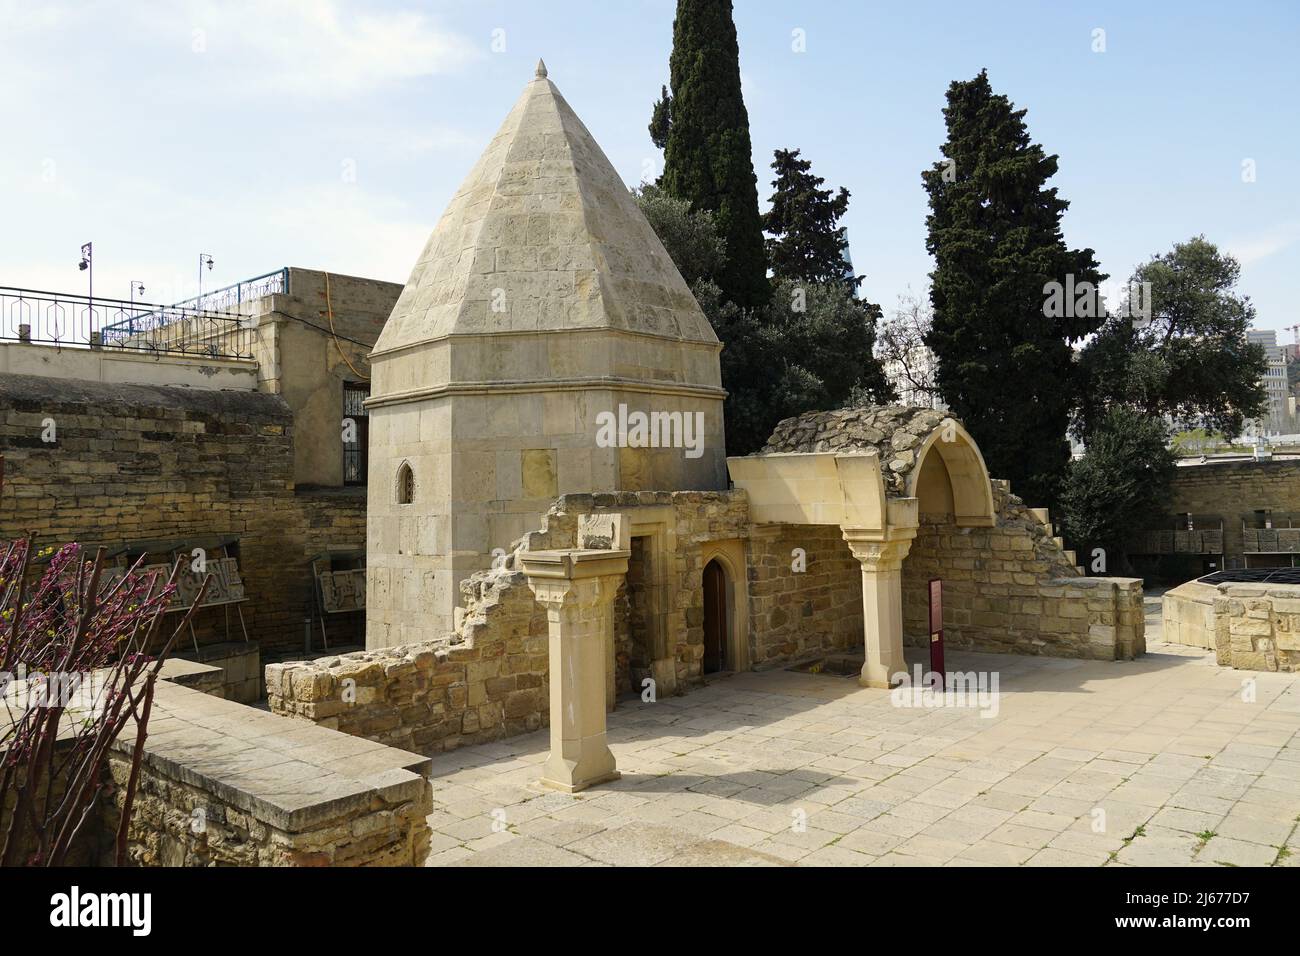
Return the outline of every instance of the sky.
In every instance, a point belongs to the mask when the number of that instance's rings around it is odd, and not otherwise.
[[[94,241],[96,294],[126,298],[133,279],[146,285],[145,300],[169,302],[194,294],[200,253],[215,260],[202,285],[208,290],[290,265],[402,282],[442,211],[544,57],[553,80],[630,186],[658,174],[661,157],[646,132],[653,101],[666,81],[675,3],[670,0],[471,0],[367,2],[329,0],[0,0],[0,285],[83,293],[79,245]],[[1259,329],[1300,325],[1300,3],[1280,2],[895,2],[735,0],[742,75],[762,204],[767,205],[774,148],[798,148],[830,185],[853,194],[845,223],[865,296],[892,311],[901,293],[923,293],[932,264],[924,246],[927,205],[919,173],[939,158],[945,88],[987,67],[993,88],[1026,110],[1031,137],[1061,159],[1054,183],[1071,205],[1062,225],[1069,245],[1094,248],[1103,269],[1117,279],[1175,243],[1201,233],[1242,262],[1240,290],[1255,301]]]

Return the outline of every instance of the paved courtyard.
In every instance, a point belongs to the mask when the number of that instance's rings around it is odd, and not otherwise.
[[[860,688],[852,678],[781,671],[720,677],[704,689],[654,703],[624,700],[610,717],[609,739],[623,778],[576,795],[542,791],[534,785],[549,742],[545,732],[435,757],[432,865],[1078,865],[1296,866],[1300,859],[1300,676],[1219,669],[1209,653],[1155,642],[1139,662],[1090,662],[983,654],[949,654],[948,670],[997,672],[997,707],[896,707],[888,691]]]

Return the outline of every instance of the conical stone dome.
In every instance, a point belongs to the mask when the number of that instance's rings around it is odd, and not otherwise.
[[[525,89],[490,144],[462,184],[428,240],[377,343],[375,357],[456,334],[610,329],[717,347],[718,340],[682,278],[607,157],[539,64],[538,75]]]

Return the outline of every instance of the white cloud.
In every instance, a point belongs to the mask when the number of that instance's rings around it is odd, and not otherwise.
[[[485,45],[444,27],[416,9],[370,10],[359,0],[184,0],[154,5],[133,0],[104,0],[95,4],[68,0],[0,0],[0,74],[12,78],[50,73],[49,51],[89,42],[88,55],[98,55],[92,42],[96,37],[115,36],[124,41],[109,47],[138,66],[165,62],[168,57],[202,57],[201,75],[207,85],[220,87],[223,95],[290,95],[315,99],[364,93],[390,84],[457,71],[486,56]]]
[[[1269,228],[1252,236],[1240,238],[1227,244],[1227,249],[1243,266],[1256,263],[1290,247],[1300,240],[1300,221],[1292,221]]]
[[[208,57],[232,57],[240,84],[249,91],[321,96],[361,92],[387,83],[456,71],[485,55],[485,50],[465,37],[443,28],[416,11],[366,12],[358,4],[329,0],[280,0],[271,4],[260,0],[193,0],[185,5],[193,30],[205,30]]]

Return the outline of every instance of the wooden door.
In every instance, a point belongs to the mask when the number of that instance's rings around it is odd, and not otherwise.
[[[726,592],[726,575],[720,564],[715,560],[706,565],[703,576],[704,618],[704,647],[703,670],[706,674],[721,671],[726,667],[726,651],[728,630]]]

